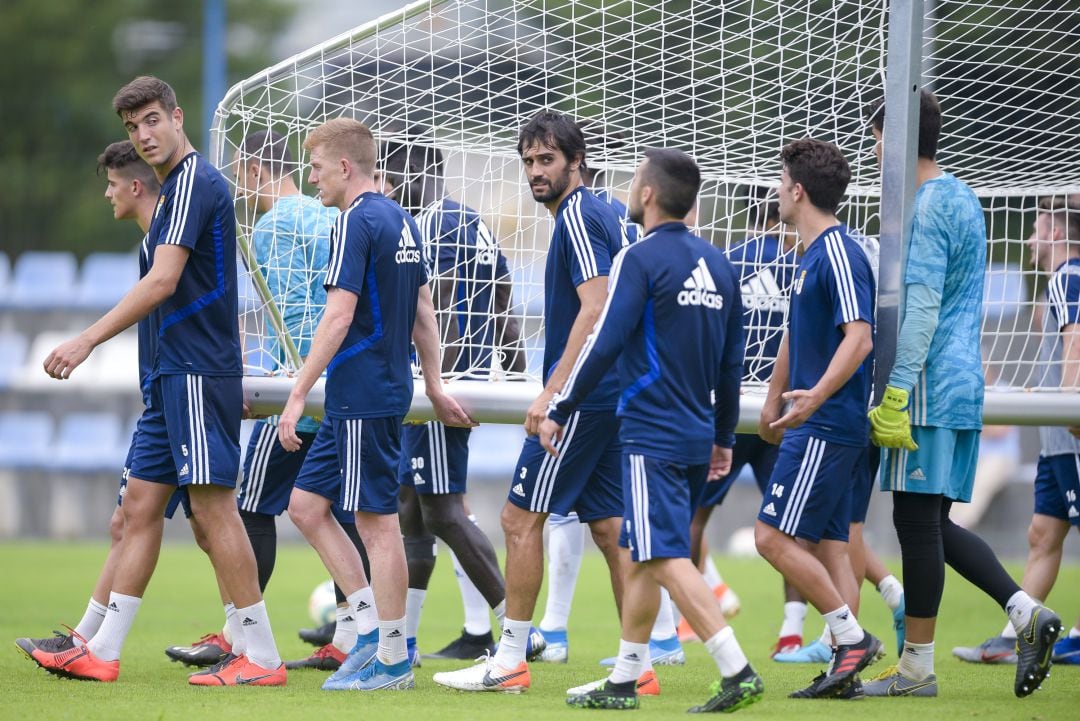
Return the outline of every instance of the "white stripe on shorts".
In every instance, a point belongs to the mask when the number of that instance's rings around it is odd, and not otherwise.
[[[569,417],[562,439],[554,445],[559,455],[553,456],[545,452],[530,502],[530,511],[542,513],[547,512],[557,476],[563,459],[568,451],[581,415],[579,410]]]
[[[241,510],[249,512],[256,512],[265,485],[269,461],[276,437],[276,428],[267,423],[261,429],[254,448],[248,472],[244,480],[243,499]]]
[[[651,531],[649,523],[649,499],[645,461],[644,456],[637,454],[630,454],[629,458],[630,462],[632,509],[634,516],[634,531],[637,548],[637,558],[638,562],[651,560]]]
[[[798,528],[802,513],[812,489],[826,446],[826,442],[816,438],[810,437],[793,487],[779,525],[779,530],[789,535],[794,536]]]
[[[203,485],[211,483],[205,424],[203,397],[203,376],[191,375],[185,375],[189,421],[189,436],[188,461],[190,473],[190,483],[196,485]]]
[[[346,441],[345,466],[343,476],[343,511],[357,511],[360,503],[361,447],[362,419],[349,419],[344,421]]]

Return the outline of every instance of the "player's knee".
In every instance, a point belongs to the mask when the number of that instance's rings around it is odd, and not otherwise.
[[[121,506],[117,506],[110,520],[109,528],[111,545],[116,546],[122,541],[124,533],[124,513]]]
[[[595,544],[605,555],[617,552],[621,519],[606,519],[613,522],[595,522],[589,524],[591,535]]]
[[[1040,556],[1050,555],[1057,552],[1061,547],[1068,529],[1068,526],[1046,516],[1034,515],[1028,529],[1028,542],[1030,551],[1034,554]],[[1065,533],[1059,532],[1058,526],[1064,526]]]
[[[779,552],[784,539],[784,534],[777,529],[759,521],[755,523],[754,532],[755,545],[759,555],[768,560],[772,560]]]
[[[423,523],[434,536],[444,538],[449,533],[462,528],[471,523],[465,513],[459,499],[449,496],[433,496],[421,499],[421,505],[423,516]]]
[[[436,538],[432,535],[421,535],[419,536],[406,536],[403,540],[405,550],[406,560],[410,563],[429,563],[434,565],[437,552]]]
[[[210,547],[208,538],[204,526],[194,514],[189,520],[196,543],[201,550],[208,554],[210,553]]]
[[[321,503],[318,498],[309,498],[305,496],[314,496],[314,494],[299,495],[294,493],[291,498],[288,509],[289,516],[294,525],[306,535],[323,521],[329,511],[329,501]]]
[[[538,527],[542,528],[544,520],[544,515],[523,510],[507,502],[504,506],[500,516],[501,525],[508,544],[520,542]]]

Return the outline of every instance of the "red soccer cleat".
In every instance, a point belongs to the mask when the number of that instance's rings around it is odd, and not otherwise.
[[[103,682],[112,682],[117,680],[119,673],[119,660],[105,661],[95,656],[85,644],[85,639],[77,637],[84,645],[78,646],[57,652],[50,652],[37,647],[29,651],[21,645],[19,647],[28,657],[48,672],[61,677],[79,680],[87,680]]]
[[[642,696],[660,696],[660,684],[653,668],[642,673],[636,684],[636,692]]]
[[[276,669],[268,669],[252,663],[245,654],[237,657],[233,657],[205,671],[195,673],[189,676],[190,685],[207,686],[238,686],[242,685],[259,686],[284,686],[287,682],[287,671],[284,664],[280,664]]]
[[[773,658],[778,654],[783,654],[792,653],[802,648],[802,637],[799,635],[788,635],[779,637],[776,643],[770,653],[770,657]]]

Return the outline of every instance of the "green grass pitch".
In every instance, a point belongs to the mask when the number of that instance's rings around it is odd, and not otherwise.
[[[433,685],[432,672],[460,667],[458,663],[426,661],[417,672],[417,688],[412,692],[328,693],[318,690],[325,673],[292,671],[286,688],[194,688],[187,686],[185,668],[167,660],[162,651],[167,645],[186,644],[221,625],[221,613],[206,559],[193,545],[167,544],[126,648],[119,682],[111,685],[59,680],[36,668],[13,647],[16,636],[45,635],[62,622],[75,623],[81,615],[105,551],[103,544],[1,544],[0,632],[9,649],[0,655],[0,719],[160,719],[252,721],[337,718],[353,721],[571,719],[594,713],[564,706],[565,688],[603,676],[598,660],[617,651],[618,629],[603,562],[597,554],[586,556],[570,623],[570,663],[564,666],[533,664],[531,690],[522,696],[460,694]],[[942,694],[936,699],[868,699],[860,702],[787,700],[786,694],[810,681],[819,667],[776,664],[767,657],[782,614],[778,575],[762,561],[718,559],[723,574],[742,599],[743,612],[733,621],[738,639],[767,684],[765,700],[737,714],[744,719],[872,719],[876,721],[999,719],[1037,721],[1080,718],[1080,666],[1055,667],[1042,689],[1026,700],[1012,695],[1013,667],[982,667],[963,664],[950,656],[951,646],[975,644],[1000,629],[1005,617],[992,602],[950,571],[939,624],[937,668]],[[307,595],[325,576],[314,553],[305,547],[284,544],[266,597],[282,656],[295,659],[312,650],[295,636],[297,628],[308,625]],[[700,643],[687,645],[688,665],[659,668],[663,696],[645,699],[634,719],[670,718],[706,698],[708,685],[717,674]],[[449,562],[443,553],[429,594],[420,635],[421,650],[434,650],[454,638],[461,628],[460,601]],[[875,591],[864,585],[863,623],[887,642],[890,656],[869,670],[875,673],[894,661],[895,643],[887,611]],[[1070,626],[1080,606],[1080,565],[1064,567],[1051,601]],[[810,635],[820,631],[820,620],[811,617],[806,628]]]

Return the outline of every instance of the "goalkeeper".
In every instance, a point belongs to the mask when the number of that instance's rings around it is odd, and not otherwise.
[[[941,125],[941,109],[933,93],[921,92],[916,191],[904,281],[904,304],[895,362],[881,405],[870,411],[871,441],[885,448],[881,478],[882,490],[893,491],[894,521],[901,549],[906,600],[906,637],[899,664],[863,687],[867,696],[937,696],[933,662],[935,623],[944,583],[945,562],[1003,606],[1018,633],[1018,662],[1014,693],[1021,697],[1032,693],[1047,674],[1051,648],[1061,627],[1060,619],[1019,588],[983,540],[948,519],[952,503],[970,501],[979,446],[984,391],[980,347],[984,267],[986,262],[986,235],[982,207],[973,192],[953,175],[942,172],[935,160]],[[867,114],[876,142],[875,155],[881,160],[884,105],[879,102]]]

